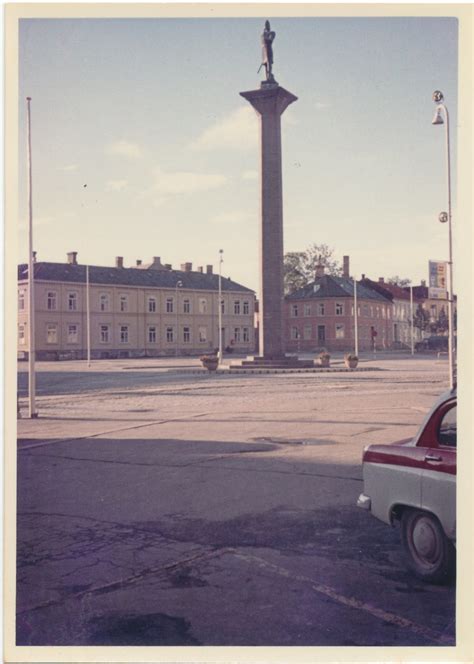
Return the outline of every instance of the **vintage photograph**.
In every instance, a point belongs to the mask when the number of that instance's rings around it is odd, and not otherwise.
[[[98,8],[36,8],[5,25],[15,47],[13,118],[17,126],[13,149],[18,186],[9,198],[9,229],[18,248],[14,261],[11,361],[16,382],[16,450],[12,462],[14,550],[11,661],[36,661],[36,647],[62,648],[62,661],[72,661],[64,647],[188,647],[186,656],[199,662],[205,647],[352,647],[424,647],[452,653],[459,644],[457,590],[468,581],[460,576],[456,543],[457,393],[462,393],[467,359],[461,354],[465,283],[460,154],[463,124],[460,20],[448,5],[417,13],[413,6],[337,11],[254,5],[227,12],[220,6],[151,5],[147,11],[125,5],[102,15]]]

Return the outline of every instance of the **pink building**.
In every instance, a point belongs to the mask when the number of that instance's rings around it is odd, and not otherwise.
[[[324,274],[324,266],[318,266],[315,281],[285,297],[285,318],[286,348],[288,352],[308,351],[317,352],[323,349],[330,350],[353,351],[355,346],[354,281],[347,276],[339,277]],[[392,301],[375,291],[357,283],[357,298],[358,318],[357,322],[359,350],[369,350],[373,348],[374,342],[377,349],[391,348],[393,342]]]

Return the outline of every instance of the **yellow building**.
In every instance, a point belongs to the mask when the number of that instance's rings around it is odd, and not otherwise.
[[[219,342],[218,323],[218,298],[219,278],[210,264],[193,271],[191,262],[183,264],[180,270],[173,270],[170,265],[163,265],[158,257],[145,266],[139,260],[134,268],[123,267],[123,258],[117,257],[115,267],[89,266],[90,340],[91,358],[148,357],[175,355],[197,355],[218,348]],[[77,252],[70,252],[66,263],[34,262],[35,338],[36,358],[40,360],[65,359],[85,359],[87,355],[87,267],[77,263]],[[253,291],[223,276],[221,280],[223,347],[231,347],[237,352],[254,352],[254,323],[255,295]],[[29,348],[28,329],[28,264],[23,264],[18,267],[18,345],[19,357],[27,357]]]

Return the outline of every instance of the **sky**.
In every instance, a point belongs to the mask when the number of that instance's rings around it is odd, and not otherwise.
[[[31,96],[34,244],[39,260],[63,262],[68,251],[77,251],[80,264],[113,265],[115,256],[123,256],[125,267],[157,256],[177,269],[186,262],[217,267],[220,248],[224,251],[223,274],[257,291],[259,286],[259,125],[256,113],[238,92],[259,88],[263,18],[138,19],[21,19],[19,35],[19,260],[27,261],[26,97]],[[284,251],[303,251],[313,243],[330,245],[337,260],[349,254],[352,274],[376,279],[398,275],[417,283],[428,278],[428,261],[448,259],[448,225],[438,223],[438,212],[447,209],[445,127],[433,126],[433,90],[442,89],[450,112],[454,216],[456,209],[457,50],[458,24],[455,18],[275,18],[268,16],[275,32],[273,72],[278,83],[299,98],[282,116]]]

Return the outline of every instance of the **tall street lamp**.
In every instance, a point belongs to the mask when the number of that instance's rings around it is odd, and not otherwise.
[[[358,317],[357,286],[357,281],[355,276],[353,280],[354,292],[354,351],[356,356],[360,355],[359,354],[358,335]]]
[[[449,328],[448,343],[449,365],[450,387],[453,388],[455,383],[454,338],[453,301],[453,271],[452,248],[452,219],[451,196],[451,181],[450,148],[449,113],[444,101],[444,96],[442,92],[438,90],[433,93],[433,100],[437,105],[434,117],[432,121],[432,125],[440,125],[444,124],[443,113],[446,120],[446,142],[447,176],[448,212],[441,212],[439,216],[439,220],[442,224],[448,222],[449,251],[448,272],[449,287],[448,300],[448,322]]]
[[[179,279],[176,283],[175,288],[175,294],[176,316],[176,335],[175,354],[176,358],[178,355],[179,332],[178,323],[178,288],[180,288],[183,286],[183,282]]]
[[[218,338],[219,342],[218,351],[218,363],[221,364],[223,359],[222,338],[222,277],[223,250],[221,248],[219,251],[219,267],[218,290]]]
[[[38,414],[36,410],[36,385],[35,352],[35,320],[34,263],[33,240],[33,218],[32,195],[32,162],[31,139],[31,115],[30,106],[31,98],[27,96],[27,148],[28,170],[28,215],[29,219],[28,226],[29,257],[28,262],[28,328],[29,350],[28,354],[29,376],[29,382],[28,386],[29,394],[29,418],[37,418]]]

